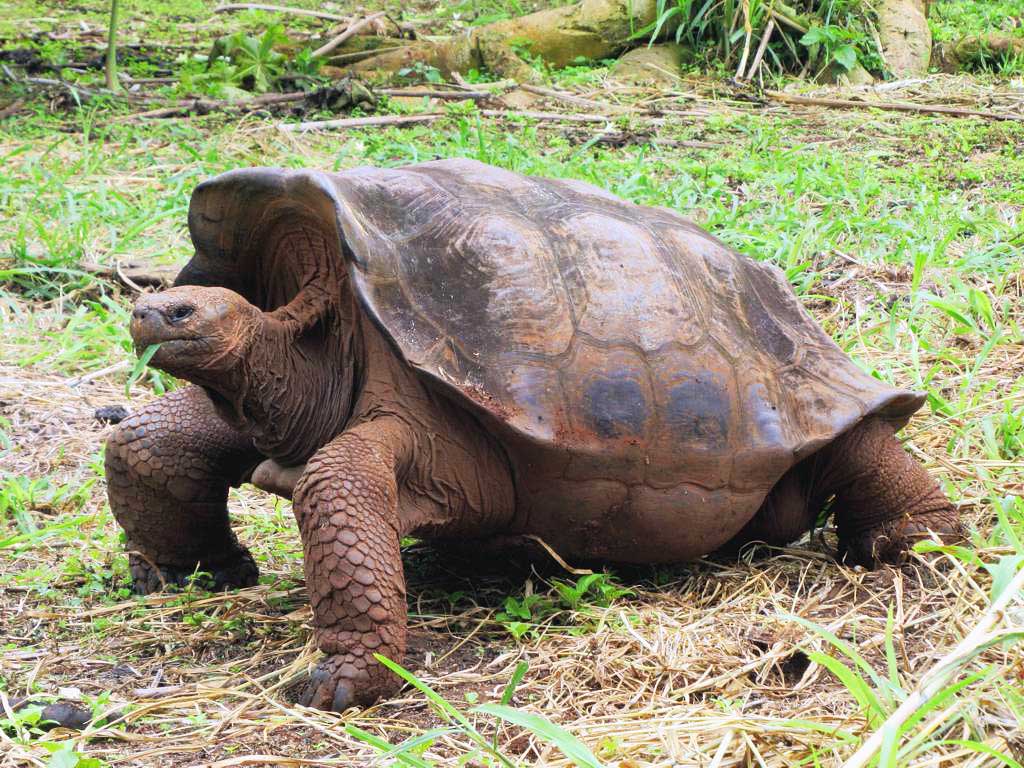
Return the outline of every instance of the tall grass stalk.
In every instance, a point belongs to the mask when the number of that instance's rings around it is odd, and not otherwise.
[[[889,717],[882,723],[850,758],[843,764],[843,768],[865,768],[876,753],[887,743],[895,740],[902,725],[937,695],[943,691],[962,666],[986,649],[999,643],[1024,638],[1024,627],[993,631],[993,627],[1001,620],[1006,610],[1014,600],[1020,598],[1024,585],[1024,569],[1021,569],[1003,590],[980,618],[976,627],[948,654],[937,662],[923,677],[918,685]]]

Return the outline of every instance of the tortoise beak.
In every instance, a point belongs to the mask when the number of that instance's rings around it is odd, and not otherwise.
[[[142,349],[154,344],[170,341],[189,339],[192,335],[189,328],[189,320],[194,316],[196,308],[194,304],[177,296],[171,296],[167,294],[147,294],[140,297],[136,303],[131,316],[130,333],[137,348]]]

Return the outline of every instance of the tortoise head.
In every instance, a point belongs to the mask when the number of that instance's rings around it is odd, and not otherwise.
[[[141,351],[154,344],[160,345],[151,359],[151,364],[170,373],[198,384],[212,384],[236,369],[248,350],[262,323],[262,312],[235,292],[221,287],[179,286],[160,293],[142,295],[137,301],[132,313],[130,332],[137,349]]]

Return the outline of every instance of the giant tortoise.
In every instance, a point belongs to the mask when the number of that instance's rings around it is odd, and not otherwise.
[[[403,658],[407,607],[399,540],[404,536],[465,541],[537,537],[568,559],[637,563],[682,561],[750,541],[786,544],[807,532],[831,499],[843,559],[860,565],[899,560],[913,541],[930,533],[956,537],[960,528],[954,506],[894,436],[924,399],[863,373],[805,312],[779,268],[744,257],[672,210],[636,206],[578,181],[532,178],[467,160],[446,160],[393,169],[359,168],[339,173],[261,168],[228,172],[196,187],[188,215],[195,254],[169,290],[139,298],[130,330],[139,349],[159,343],[151,364],[193,383],[161,398],[120,424],[106,443],[106,470],[111,508],[127,535],[134,588],[146,593],[206,570],[219,587],[252,585],[258,568],[228,526],[227,489],[246,481],[291,497],[304,548],[306,577],[318,646],[326,655],[305,686],[302,703],[338,710],[388,694],[398,682],[372,655]]]

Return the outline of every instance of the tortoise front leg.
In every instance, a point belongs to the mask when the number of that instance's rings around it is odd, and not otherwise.
[[[946,542],[962,538],[963,530],[957,510],[922,466],[907,453],[895,436],[893,427],[878,417],[863,421],[814,457],[820,473],[815,487],[821,489],[820,498],[835,493],[835,516],[843,559],[865,565],[901,562],[915,542],[936,534]]]
[[[187,386],[153,402],[118,425],[107,439],[105,457],[108,500],[113,514],[126,533],[134,591],[144,594],[160,590],[163,585],[183,585],[196,570],[211,572],[216,589],[249,586],[257,582],[258,570],[249,552],[239,544],[229,524],[226,502],[229,486],[237,485],[260,457],[249,439],[219,418],[211,401],[201,387]]]
[[[341,712],[353,704],[368,704],[398,689],[398,679],[372,657],[375,652],[401,663],[406,643],[406,593],[400,553],[400,526],[397,505],[397,472],[404,452],[401,426],[384,420],[358,426],[334,439],[313,456],[295,488],[293,507],[304,544],[306,581],[314,616],[313,621],[317,645],[327,656],[314,671],[300,701],[304,705]]]

